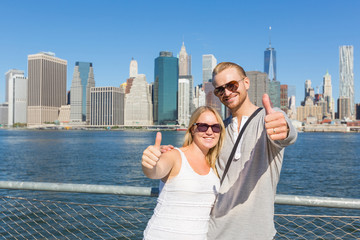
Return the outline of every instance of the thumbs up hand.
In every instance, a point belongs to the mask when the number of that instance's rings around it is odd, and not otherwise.
[[[265,126],[267,133],[272,140],[282,140],[286,138],[287,138],[289,130],[284,114],[282,112],[278,112],[274,110],[271,106],[271,103],[268,95],[264,94],[262,99],[263,105],[266,111],[265,122]]]
[[[155,145],[152,145],[145,149],[142,156],[142,165],[144,170],[144,168],[148,169],[152,169],[156,166],[158,161],[159,161],[161,154],[160,148],[162,137],[161,133],[159,132],[158,131],[156,137],[155,141]]]

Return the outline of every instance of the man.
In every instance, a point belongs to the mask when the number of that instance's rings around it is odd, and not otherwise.
[[[274,225],[274,202],[277,184],[279,180],[284,151],[284,147],[294,143],[297,137],[297,133],[289,120],[283,112],[272,109],[268,95],[264,94],[263,101],[264,108],[254,117],[246,128],[227,172],[220,188],[219,193],[211,214],[208,235],[208,239],[252,239],[256,240],[267,239],[273,239],[276,233]],[[217,65],[213,72],[213,84],[215,88],[214,92],[224,105],[230,109],[232,115],[224,121],[226,128],[225,141],[217,162],[217,169],[221,180],[227,162],[240,130],[247,120],[258,107],[251,103],[247,92],[250,87],[250,81],[242,67],[234,63],[224,62]]]
[[[223,240],[232,239],[247,239],[262,240],[273,239],[276,233],[274,225],[274,202],[277,184],[279,180],[283,157],[285,147],[294,143],[297,137],[297,133],[290,121],[282,111],[272,109],[268,95],[264,93],[263,100],[264,108],[254,117],[246,128],[227,172],[222,183],[211,213],[208,234],[208,240],[219,239]],[[214,93],[231,112],[231,116],[224,121],[226,129],[225,140],[216,165],[220,179],[222,179],[224,170],[239,133],[247,120],[258,108],[250,100],[247,92],[250,87],[250,81],[242,67],[234,63],[228,62],[218,63],[213,72],[213,84],[215,88]],[[157,152],[144,152],[143,157],[157,159],[161,153],[158,149]]]

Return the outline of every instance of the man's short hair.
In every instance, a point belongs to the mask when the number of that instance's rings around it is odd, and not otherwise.
[[[212,73],[212,78],[214,79],[215,76],[225,70],[231,68],[235,68],[237,70],[241,77],[245,78],[246,77],[247,77],[245,72],[243,68],[237,64],[236,63],[228,62],[222,62],[218,64],[217,65],[214,69]]]

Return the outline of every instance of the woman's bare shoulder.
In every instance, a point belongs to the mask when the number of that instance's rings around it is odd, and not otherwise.
[[[180,157],[180,152],[176,149],[172,149],[162,154],[161,157],[162,158],[166,160],[166,159],[168,160],[172,159],[170,160],[176,159]]]

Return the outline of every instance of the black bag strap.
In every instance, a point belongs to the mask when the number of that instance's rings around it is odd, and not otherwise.
[[[238,136],[231,153],[228,160],[224,171],[222,176],[221,183],[221,185],[228,171],[232,161],[238,145],[243,134],[247,126],[250,122],[262,109],[263,108],[258,108],[249,118],[244,125],[241,130]]]

